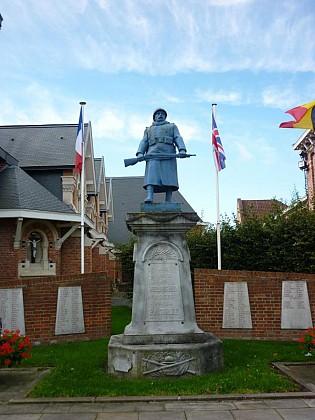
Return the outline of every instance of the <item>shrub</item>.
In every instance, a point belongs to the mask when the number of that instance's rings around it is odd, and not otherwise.
[[[304,332],[298,340],[299,346],[303,353],[310,354],[314,351],[315,345],[315,330],[311,327],[309,327],[306,332]]]
[[[21,336],[19,330],[4,330],[0,337],[0,367],[14,367],[20,365],[24,359],[31,357],[31,346],[29,338],[26,336]]]

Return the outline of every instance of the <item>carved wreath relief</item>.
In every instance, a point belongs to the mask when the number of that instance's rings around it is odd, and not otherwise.
[[[168,246],[163,245],[161,246],[157,246],[152,249],[150,253],[148,251],[148,256],[150,260],[177,260],[177,256],[173,249]]]

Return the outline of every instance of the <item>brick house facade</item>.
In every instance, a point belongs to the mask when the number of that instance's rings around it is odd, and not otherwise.
[[[0,278],[7,278],[76,274],[80,273],[80,229],[81,215],[79,214],[81,206],[80,188],[81,176],[74,173],[76,131],[77,125],[44,125],[40,126],[0,126],[0,228],[1,236],[0,255],[1,269]],[[84,192],[84,227],[85,231],[84,244],[85,265],[84,272],[92,272],[96,269],[101,270],[112,269],[114,254],[110,254],[114,246],[107,239],[109,209],[103,158],[94,158],[91,122],[85,125],[85,167]]]
[[[91,305],[91,297],[93,293],[100,293],[99,301],[107,305],[106,311],[110,311],[110,283],[119,277],[119,270],[115,255],[114,245],[107,239],[110,197],[107,193],[103,158],[94,158],[91,122],[85,125],[85,151],[84,208],[84,274],[81,275],[81,195],[81,176],[74,173],[77,125],[0,126],[0,289],[22,288],[27,301],[25,309],[26,333],[40,342],[48,342],[54,340],[51,324],[49,332],[43,326],[42,337],[33,331],[34,316],[38,313],[38,308],[45,308],[47,301],[52,303],[55,312],[58,287],[67,284],[80,285],[86,300],[85,305]],[[99,333],[92,333],[91,322],[97,325],[101,321],[98,316],[99,311],[94,307],[95,313],[89,312],[87,322],[89,326],[85,339],[98,337]],[[106,312],[106,321],[100,329],[100,334],[109,334],[110,316]],[[53,311],[47,307],[47,317],[53,322]],[[45,297],[40,289],[44,283],[47,290]],[[94,283],[95,292],[90,289]],[[61,335],[58,340],[63,341]]]
[[[315,135],[313,130],[305,130],[303,134],[299,138],[293,146],[293,149],[298,151],[301,159],[298,164],[299,168],[304,172],[305,178],[305,183],[306,197],[308,204],[310,208],[314,208],[315,190]]]

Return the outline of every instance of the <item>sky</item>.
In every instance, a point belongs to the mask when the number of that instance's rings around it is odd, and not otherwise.
[[[219,213],[231,217],[236,213],[238,197],[244,200],[275,198],[289,203],[297,192],[301,198],[305,195],[304,173],[298,168],[299,154],[291,147],[305,131],[300,129],[279,129],[279,123],[293,119],[284,111],[315,100],[315,45],[314,38],[315,0],[28,0],[1,0],[0,10],[3,20],[0,32],[1,65],[0,70],[0,125],[78,123],[80,102],[85,100],[84,121],[91,121],[95,157],[104,157],[107,177],[139,176],[144,174],[144,162],[125,169],[123,159],[134,157],[145,128],[151,125],[153,112],[158,106],[166,109],[169,121],[176,124],[184,140],[188,152],[197,156],[178,160],[179,191],[206,223],[215,223],[217,217],[216,176],[211,143],[211,121],[212,103],[216,103],[216,121],[226,155],[226,168],[219,173]]]

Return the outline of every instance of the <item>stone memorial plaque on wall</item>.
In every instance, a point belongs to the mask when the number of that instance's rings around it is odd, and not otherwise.
[[[77,334],[86,332],[85,331],[83,310],[82,295],[81,286],[77,286],[73,287],[59,287],[58,290],[57,313],[56,316],[55,333],[56,335],[67,334]]]
[[[147,265],[146,270],[147,292],[145,300],[145,321],[184,321],[184,314],[180,281],[178,262],[175,260],[150,260]]]
[[[252,329],[252,324],[251,313],[249,299],[247,282],[225,282],[224,287],[224,296],[223,319],[223,328],[233,328]]]
[[[312,321],[307,285],[307,281],[282,281],[282,302],[281,325],[281,329],[306,329],[313,326]]]
[[[25,324],[24,311],[23,296],[23,292],[22,288],[17,288],[13,289],[0,289],[0,328],[2,331],[6,329],[11,330],[20,330],[21,335],[25,335]]]

